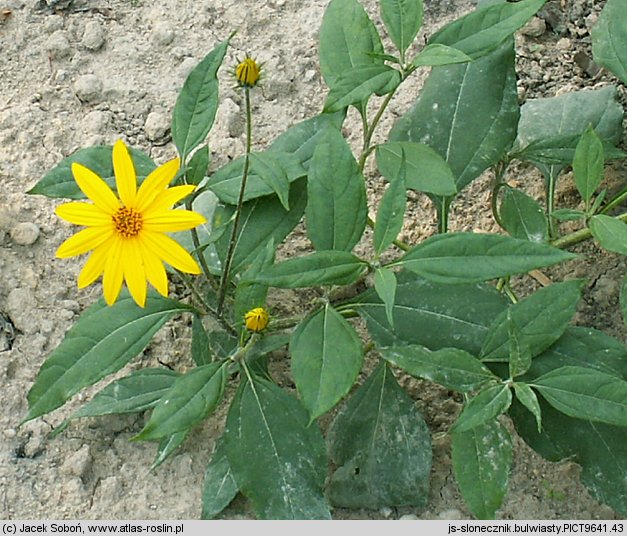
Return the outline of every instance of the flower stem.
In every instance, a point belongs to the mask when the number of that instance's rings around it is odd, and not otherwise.
[[[252,117],[250,97],[250,92],[248,87],[244,87],[246,115],[246,151],[245,155],[243,173],[232,231],[218,295],[217,310],[218,316],[222,315],[226,292],[229,282],[229,278],[232,261],[236,244],[240,217],[244,200],[245,189],[249,171],[252,142]]]

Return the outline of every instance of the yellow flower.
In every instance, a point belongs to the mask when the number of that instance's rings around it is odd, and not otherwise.
[[[251,88],[255,86],[259,80],[261,75],[261,68],[257,62],[252,58],[247,55],[244,60],[237,65],[235,72],[236,77],[240,85],[242,86]]]
[[[263,308],[259,307],[253,309],[245,314],[245,323],[247,328],[252,331],[256,332],[260,332],[264,330],[267,326],[269,322],[269,313]]]
[[[168,281],[163,261],[185,273],[200,274],[200,267],[187,251],[165,233],[187,230],[207,221],[201,214],[186,210],[170,210],[173,205],[187,196],[196,188],[192,184],[167,188],[179,169],[180,161],[176,158],[160,166],[149,174],[138,190],[134,166],[126,145],[120,140],[113,146],[113,165],[118,197],[97,174],[80,164],[74,162],[71,169],[75,180],[81,190],[94,203],[72,202],[61,205],[56,209],[56,214],[68,222],[87,227],[65,241],[56,252],[57,258],[69,258],[93,250],[78,276],[78,288],[85,288],[103,275],[103,291],[106,302],[111,305],[115,302],[125,280],[133,299],[141,308],[145,305],[148,281],[163,296],[168,296]]]

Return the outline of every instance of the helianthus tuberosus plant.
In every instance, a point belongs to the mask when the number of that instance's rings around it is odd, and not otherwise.
[[[511,419],[522,438],[549,460],[570,457],[582,465],[582,479],[596,497],[625,514],[624,471],[627,417],[626,347],[602,332],[570,326],[585,281],[569,280],[548,285],[518,300],[509,279],[575,258],[565,247],[592,235],[609,250],[625,254],[625,214],[615,214],[626,193],[596,193],[602,182],[604,159],[624,157],[618,149],[623,114],[613,87],[518,103],[513,34],[543,6],[545,0],[489,1],[435,33],[413,58],[408,53],[422,25],[422,0],[380,0],[380,16],[394,50],[385,50],[378,29],[357,0],[330,0],[320,29],[320,69],[329,90],[322,112],[285,130],[265,151],[252,152],[252,105],[263,70],[247,55],[233,71],[244,97],[247,127],[245,155],[218,169],[210,169],[207,139],[218,103],[218,74],[231,38],[217,45],[188,76],[173,109],[172,140],[180,157],[158,166],[140,151],[123,145],[84,148],[64,160],[30,191],[74,200],[57,208],[57,216],[84,228],[58,247],[59,258],[89,253],[78,278],[79,289],[102,279],[104,299],[87,309],[44,363],[28,396],[30,421],[62,406],[80,390],[117,371],[142,351],[160,327],[176,314],[191,318],[193,369],[143,368],[109,384],[71,418],[148,411],[149,417],[135,439],[158,442],[155,466],[163,462],[221,404],[229,405],[226,422],[206,471],[202,502],[202,517],[215,517],[241,492],[260,518],[330,519],[333,507],[425,506],[428,500],[431,459],[431,434],[415,403],[395,378],[400,373],[433,382],[457,393],[464,406],[449,430],[455,476],[470,513],[479,518],[494,518],[504,498],[512,459],[512,439],[503,419]],[[495,217],[506,233],[448,232],[448,217],[458,193],[490,167],[495,173],[491,200]],[[439,233],[415,245],[399,241],[410,189],[432,199]],[[399,87],[425,66],[432,69],[413,107],[397,121],[386,142],[374,145],[373,135]],[[546,177],[546,207],[506,182],[509,165],[517,159],[534,163]],[[317,288],[321,297],[294,318],[271,314],[274,289]],[[554,201],[555,181],[570,164],[586,210],[558,209]],[[275,250],[303,220],[313,249],[308,254],[276,262]],[[369,214],[363,168],[371,157],[387,186],[373,216]],[[280,350],[289,361],[296,392],[277,386],[268,369],[268,355]],[[349,107],[357,110],[363,124],[363,145],[356,154],[340,131]],[[594,50],[606,51],[613,25],[601,17]],[[559,237],[559,220],[580,219],[581,231]],[[607,66],[623,77],[624,56],[609,56]],[[185,299],[170,299],[168,279],[187,290]],[[322,431],[318,420],[331,412],[334,420]],[[359,318],[366,325],[367,338],[355,330]],[[606,9],[614,9],[622,0],[609,0]]]

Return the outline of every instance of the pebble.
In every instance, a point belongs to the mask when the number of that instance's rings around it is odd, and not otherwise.
[[[379,509],[379,513],[385,518],[387,519],[388,518],[392,515],[393,512],[391,508],[387,507],[382,507],[384,508]]]
[[[444,520],[459,520],[466,519],[462,512],[457,509],[449,509],[441,512],[437,515],[437,519]]]
[[[88,445],[83,445],[79,450],[70,454],[63,464],[61,469],[64,474],[81,478],[84,478],[91,467],[92,463],[92,458],[89,447]]]
[[[558,50],[562,52],[566,52],[572,49],[572,43],[569,38],[563,37],[565,38],[560,38],[555,45]]]
[[[152,111],[148,115],[144,124],[144,130],[148,139],[151,141],[156,141],[165,137],[170,128],[170,117],[164,113],[156,111]]]
[[[398,519],[402,521],[405,520],[416,520],[420,519],[414,514],[405,514]]]
[[[174,30],[172,26],[169,22],[158,22],[155,26],[152,32],[151,38],[153,43],[160,46],[166,46],[172,43],[173,39],[174,41],[175,34]]]
[[[533,37],[540,37],[545,33],[546,29],[546,24],[544,20],[536,16],[535,16],[526,24],[520,29],[521,33],[526,36]]]
[[[15,244],[25,246],[31,245],[35,243],[40,235],[40,229],[36,224],[29,222],[22,222],[13,227],[10,232],[11,238]]]
[[[105,132],[107,130],[111,117],[111,113],[106,111],[94,110],[89,113],[83,118],[82,122],[84,130],[88,133],[96,134]]]
[[[104,45],[105,39],[105,32],[101,24],[97,21],[90,21],[86,23],[81,43],[86,49],[93,51],[97,51]]]
[[[38,330],[38,326],[34,316],[32,306],[35,302],[33,294],[29,289],[17,287],[11,290],[8,295],[6,302],[6,312],[11,319],[16,329],[25,334],[33,334]]]
[[[64,30],[57,30],[50,35],[46,41],[45,48],[53,59],[62,59],[68,57],[71,53],[71,47],[66,34]]]
[[[103,85],[99,78],[93,74],[86,74],[79,77],[74,84],[74,90],[78,98],[83,102],[92,102],[96,100],[101,96]]]

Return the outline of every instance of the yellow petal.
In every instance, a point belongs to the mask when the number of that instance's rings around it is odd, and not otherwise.
[[[152,202],[167,186],[175,176],[180,166],[180,159],[176,158],[158,167],[147,176],[140,187],[137,195],[136,206],[138,211],[143,212]]]
[[[145,216],[143,222],[143,228],[149,231],[162,232],[173,232],[191,229],[208,221],[201,215],[195,212],[186,210],[168,210],[149,216]]]
[[[165,234],[148,231],[142,232],[141,238],[145,245],[157,256],[175,268],[186,273],[196,274],[200,274],[200,268],[196,262],[187,251],[174,240]]]
[[[124,273],[121,258],[122,243],[123,239],[115,235],[114,236],[104,270],[103,281],[103,289],[105,300],[109,306],[114,304],[119,294],[121,289]]]
[[[111,215],[103,211],[97,206],[92,204],[80,202],[70,202],[57,207],[55,213],[61,218],[76,225],[89,226],[103,226],[112,225]]]
[[[195,190],[195,185],[182,185],[173,187],[159,193],[151,203],[143,211],[144,215],[149,215],[152,213],[159,212],[171,208],[174,204],[183,199]]]
[[[143,261],[139,244],[137,239],[131,239],[122,241],[122,253],[121,257],[122,261],[125,279],[130,292],[135,302],[142,308],[145,306],[146,299],[147,285]]]
[[[138,240],[141,250],[141,254],[144,264],[145,273],[148,280],[151,284],[162,296],[167,297],[168,295],[168,281],[166,271],[161,259],[150,250],[142,240]]]
[[[121,206],[118,199],[106,183],[96,174],[84,166],[75,162],[71,167],[73,175],[77,184],[86,196],[90,199],[105,213],[112,214]]]
[[[113,235],[113,230],[108,228],[98,227],[90,227],[80,231],[63,242],[57,250],[56,255],[59,258],[67,258],[79,255],[96,248]]]
[[[136,175],[134,166],[128,150],[124,143],[118,139],[113,148],[113,166],[116,179],[116,185],[119,197],[125,206],[134,208],[136,200]]]
[[[108,240],[96,248],[91,254],[81,271],[78,278],[78,288],[84,288],[90,285],[98,279],[104,270],[112,245]]]

